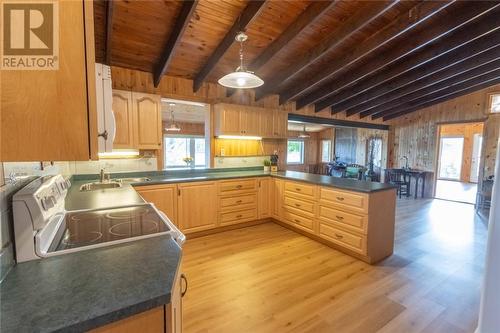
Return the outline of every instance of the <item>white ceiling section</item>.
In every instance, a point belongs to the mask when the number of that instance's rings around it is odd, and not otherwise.
[[[174,117],[176,122],[195,123],[205,123],[205,114],[209,109],[207,104],[202,103],[179,100],[172,99],[162,98],[161,102],[162,106],[162,121],[169,121],[171,116],[171,111],[174,110]],[[174,104],[176,105],[169,105]]]

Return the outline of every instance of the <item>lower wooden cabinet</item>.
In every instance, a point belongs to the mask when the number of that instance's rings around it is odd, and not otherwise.
[[[259,178],[258,183],[258,215],[259,219],[262,219],[271,217],[271,205],[272,207],[271,201],[272,197],[271,196],[271,187],[272,179],[267,177],[268,178]]]
[[[216,182],[208,181],[204,182],[181,183],[177,185],[178,189],[178,222],[182,232],[186,234],[215,228],[217,224],[217,209],[218,205],[217,186]]]
[[[160,306],[150,310],[140,313],[118,321],[99,327],[90,331],[93,333],[134,333],[138,332],[145,333],[163,333],[165,328],[165,306]]]
[[[181,333],[182,331],[183,318],[182,303],[182,299],[184,295],[187,291],[187,281],[183,273],[178,272],[171,293],[171,300],[170,304],[166,306],[165,311],[165,333]],[[182,288],[184,283],[184,289]]]
[[[280,179],[274,178],[272,184],[272,200],[271,198],[272,205],[272,217],[277,220],[281,221],[282,219],[282,210],[284,199],[284,181]]]
[[[150,185],[148,186],[139,186],[135,188],[136,190],[141,196],[145,201],[152,203],[161,211],[165,213],[170,220],[177,226],[179,226],[177,219],[177,199],[178,195],[177,190],[177,185]]]

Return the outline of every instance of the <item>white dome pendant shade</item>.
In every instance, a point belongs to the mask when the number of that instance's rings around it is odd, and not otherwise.
[[[228,88],[245,89],[255,88],[260,86],[264,84],[264,81],[252,72],[247,70],[244,66],[243,61],[243,42],[247,40],[248,36],[244,32],[240,32],[236,35],[235,40],[240,43],[240,49],[239,53],[240,59],[240,65],[235,71],[224,76],[218,80],[218,83]]]

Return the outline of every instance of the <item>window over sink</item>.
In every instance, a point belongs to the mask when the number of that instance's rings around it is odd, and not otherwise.
[[[206,167],[205,148],[205,138],[201,136],[187,136],[165,135],[164,138],[164,168],[169,169],[193,167]]]

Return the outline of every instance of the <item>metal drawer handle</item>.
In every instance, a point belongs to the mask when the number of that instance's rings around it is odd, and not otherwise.
[[[241,189],[242,187],[242,185],[237,185],[236,187],[237,189]]]
[[[235,202],[238,204],[242,203],[242,200],[239,200]]]
[[[181,297],[184,297],[187,292],[188,288],[188,282],[186,277],[182,272],[181,277]],[[182,292],[182,281],[184,281],[185,288]]]
[[[336,215],[336,218],[340,220],[343,220],[344,218],[344,217]]]
[[[296,188],[297,191],[301,191],[301,189],[300,188]]]
[[[342,201],[344,200],[344,197],[336,197],[337,200]]]
[[[240,215],[237,215],[236,218],[241,218],[242,217],[241,213]]]
[[[302,205],[295,203],[296,208],[297,207],[300,207]]]
[[[344,237],[342,235],[335,233],[335,237],[339,239],[342,239]]]
[[[300,221],[296,219],[294,219],[294,222],[299,223],[300,223]]]

